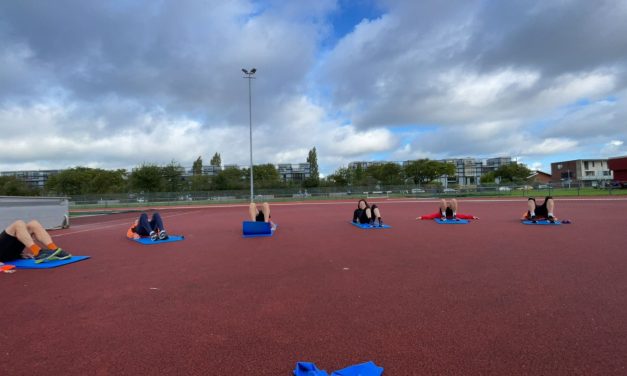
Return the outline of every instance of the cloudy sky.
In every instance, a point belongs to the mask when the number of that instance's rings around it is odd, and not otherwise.
[[[551,161],[627,155],[627,0],[418,1],[414,0],[263,0],[192,0],[46,1],[0,1],[0,170],[64,168],[79,166],[110,168],[130,168],[146,162],[164,164],[173,160],[187,167],[200,155],[207,164],[214,152],[222,154],[222,163],[248,165],[248,85],[240,68],[257,68],[252,87],[253,142],[255,163],[304,163],[309,149],[317,147],[321,172],[328,174],[353,160],[400,160],[428,158],[513,156],[532,167],[549,170]]]

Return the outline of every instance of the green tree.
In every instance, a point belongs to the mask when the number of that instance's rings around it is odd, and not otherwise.
[[[145,163],[133,170],[130,176],[130,185],[132,189],[138,192],[159,192],[163,191],[164,181],[161,167],[154,164],[149,164]]]
[[[376,184],[376,179],[371,176],[367,172],[362,166],[363,165],[359,164],[352,170],[352,184],[356,186],[367,186]]]
[[[421,159],[419,160],[412,161],[405,165],[403,169],[404,174],[407,178],[411,178],[415,184],[422,184],[429,183],[444,175],[455,175],[455,165],[448,163],[430,160],[428,159]]]
[[[336,186],[346,186],[352,183],[353,177],[353,172],[351,169],[344,167],[340,167],[332,174],[327,177],[327,181]]]
[[[531,171],[525,166],[514,162],[510,164],[500,166],[494,173],[494,176],[500,178],[500,182],[511,182],[518,183],[525,182],[530,175],[531,175]]]
[[[491,171],[482,175],[480,179],[481,183],[494,183],[495,181],[495,173]]]
[[[230,167],[220,171],[217,176],[213,178],[212,183],[212,188],[218,190],[238,190],[244,188],[244,176],[245,176],[242,170],[234,167]]]
[[[206,191],[211,189],[211,179],[209,176],[205,175],[195,175],[191,177],[190,182],[190,190],[193,191]]]
[[[402,170],[401,166],[392,162],[369,166],[366,170],[366,174],[372,177],[382,184],[385,185],[395,185],[403,183]]]
[[[262,164],[260,165],[255,165],[253,171],[253,175],[254,183],[255,187],[262,188],[276,188],[282,186],[282,183],[278,171],[273,164]],[[242,169],[242,175],[248,177],[250,174],[250,170],[245,168],[246,169]]]
[[[46,190],[57,194],[68,195],[74,195],[104,193],[117,193],[126,191],[126,170],[111,170],[97,169],[85,167],[75,167],[63,171],[50,177],[46,184]]]
[[[112,170],[94,169],[96,170],[91,171],[90,182],[87,193],[119,193],[127,191],[126,170],[122,169]]]
[[[183,178],[184,168],[178,163],[173,160],[166,166],[162,167],[161,172],[163,177],[164,183],[164,187],[167,192],[179,192],[183,190],[185,182]]]
[[[308,152],[307,162],[310,164],[310,177],[303,182],[306,187],[315,187],[319,186],[320,181],[319,174],[319,169],[317,159],[317,152],[315,147]]]
[[[21,180],[20,180],[13,176],[2,176],[0,179],[0,195],[11,196],[33,196],[38,195],[39,191],[35,188],[31,188],[28,184]]]
[[[210,165],[213,166],[218,166],[218,167],[222,165],[221,158],[220,154],[216,152],[212,158],[211,157]]]
[[[202,175],[202,170],[203,164],[201,156],[199,156],[196,161],[193,162],[192,170],[193,176]]]

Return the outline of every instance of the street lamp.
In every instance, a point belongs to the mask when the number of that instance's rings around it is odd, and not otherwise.
[[[252,134],[252,107],[251,84],[251,80],[254,79],[254,75],[256,72],[256,68],[253,68],[249,71],[243,68],[242,71],[246,76],[242,78],[248,79],[249,87],[249,129],[250,151],[250,199],[251,203],[254,202],[253,181],[253,169]]]

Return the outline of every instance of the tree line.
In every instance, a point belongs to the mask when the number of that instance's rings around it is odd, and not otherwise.
[[[30,187],[25,183],[14,177],[0,177],[0,195],[83,195],[113,193],[194,192],[207,191],[246,190],[249,186],[250,169],[230,167],[221,168],[222,163],[220,154],[216,152],[210,161],[210,166],[219,167],[216,174],[212,176],[203,173],[203,161],[201,156],[193,162],[191,177],[186,175],[184,167],[175,161],[163,166],[150,163],[144,163],[129,172],[123,169],[107,170],[97,168],[79,167],[71,168],[49,177],[43,192]],[[299,188],[392,185],[418,185],[439,184],[439,179],[444,176],[454,176],[457,168],[453,164],[426,159],[411,161],[402,165],[395,163],[381,163],[364,168],[358,165],[354,168],[340,167],[332,174],[323,179],[319,177],[316,151],[315,146],[308,154],[307,162],[310,163],[310,177],[302,181],[284,181],[273,164],[255,165],[253,171],[255,188]],[[496,171],[485,174],[481,177],[481,183],[492,183],[498,179],[501,184],[525,182],[531,171],[522,164],[513,163],[499,167]]]

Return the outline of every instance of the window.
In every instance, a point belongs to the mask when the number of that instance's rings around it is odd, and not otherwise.
[[[588,161],[585,161],[584,164],[584,169],[587,170],[589,169],[589,165]]]
[[[603,176],[610,176],[610,171],[606,170],[604,171],[603,172]]]
[[[594,171],[585,171],[585,176],[594,176]]]

